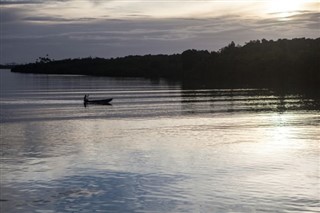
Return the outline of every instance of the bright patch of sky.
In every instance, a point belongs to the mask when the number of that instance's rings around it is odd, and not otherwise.
[[[255,16],[262,17],[271,16],[277,14],[282,14],[290,15],[290,13],[309,10],[319,11],[320,1],[286,0],[247,1],[239,0],[226,0],[222,1],[214,0],[111,0],[107,1],[99,0],[53,0],[49,1],[31,0],[20,1],[8,0],[3,0],[1,3],[4,7],[19,8],[23,9],[27,15],[32,15],[69,18],[69,19],[86,17],[91,18],[140,18],[144,17],[155,18],[207,18],[228,15]]]

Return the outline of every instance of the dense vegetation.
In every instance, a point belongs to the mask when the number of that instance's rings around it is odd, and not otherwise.
[[[17,65],[11,64],[0,64],[0,69],[11,69]]]
[[[299,38],[290,40],[286,39],[282,39],[275,41],[269,41],[264,39],[251,41],[242,46],[237,45],[233,42],[218,51],[190,50],[185,51],[181,54],[163,55],[127,56],[128,57],[106,59],[100,58],[69,59],[53,61],[47,57],[41,58],[37,62],[24,65],[15,66],[12,70],[14,72],[37,73],[71,74],[128,77],[164,78],[178,80],[185,82],[196,82],[214,87],[231,87],[238,86],[261,87],[299,87],[318,88],[320,84],[320,38],[314,39]]]

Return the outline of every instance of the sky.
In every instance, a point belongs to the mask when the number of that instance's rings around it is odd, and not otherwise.
[[[216,51],[232,42],[242,45],[251,40],[261,39],[274,40],[282,38],[315,38],[320,37],[320,0],[315,1],[287,0],[268,0],[262,1],[226,0],[222,1],[214,0],[1,0],[0,27],[1,31],[0,46],[0,64],[13,63],[25,63],[34,62],[37,58],[47,56],[56,60],[68,58],[98,57],[109,58],[129,55],[168,54],[180,53],[188,49]]]

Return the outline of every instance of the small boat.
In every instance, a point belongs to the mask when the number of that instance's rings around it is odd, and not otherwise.
[[[109,105],[110,103],[113,99],[114,98],[102,99],[96,99],[90,100],[88,99],[89,95],[85,95],[84,98],[84,102],[85,106],[87,104],[96,104],[105,105]]]

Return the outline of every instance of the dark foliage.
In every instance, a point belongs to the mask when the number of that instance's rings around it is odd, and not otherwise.
[[[236,87],[240,86],[255,87],[295,87],[316,88],[320,87],[320,38],[314,39],[299,38],[290,40],[282,39],[275,41],[268,41],[264,39],[251,41],[242,46],[236,46],[234,42],[216,52],[193,50],[184,51],[182,54],[164,55],[128,56],[127,57],[107,59],[98,58],[68,59],[56,61],[47,59],[24,65],[16,66],[12,68],[12,72],[38,73],[71,74],[97,75],[102,76],[127,77],[163,78],[181,80],[184,82],[196,82],[214,87]]]
[[[17,65],[11,64],[4,64],[6,65],[0,64],[0,69],[11,69]]]

